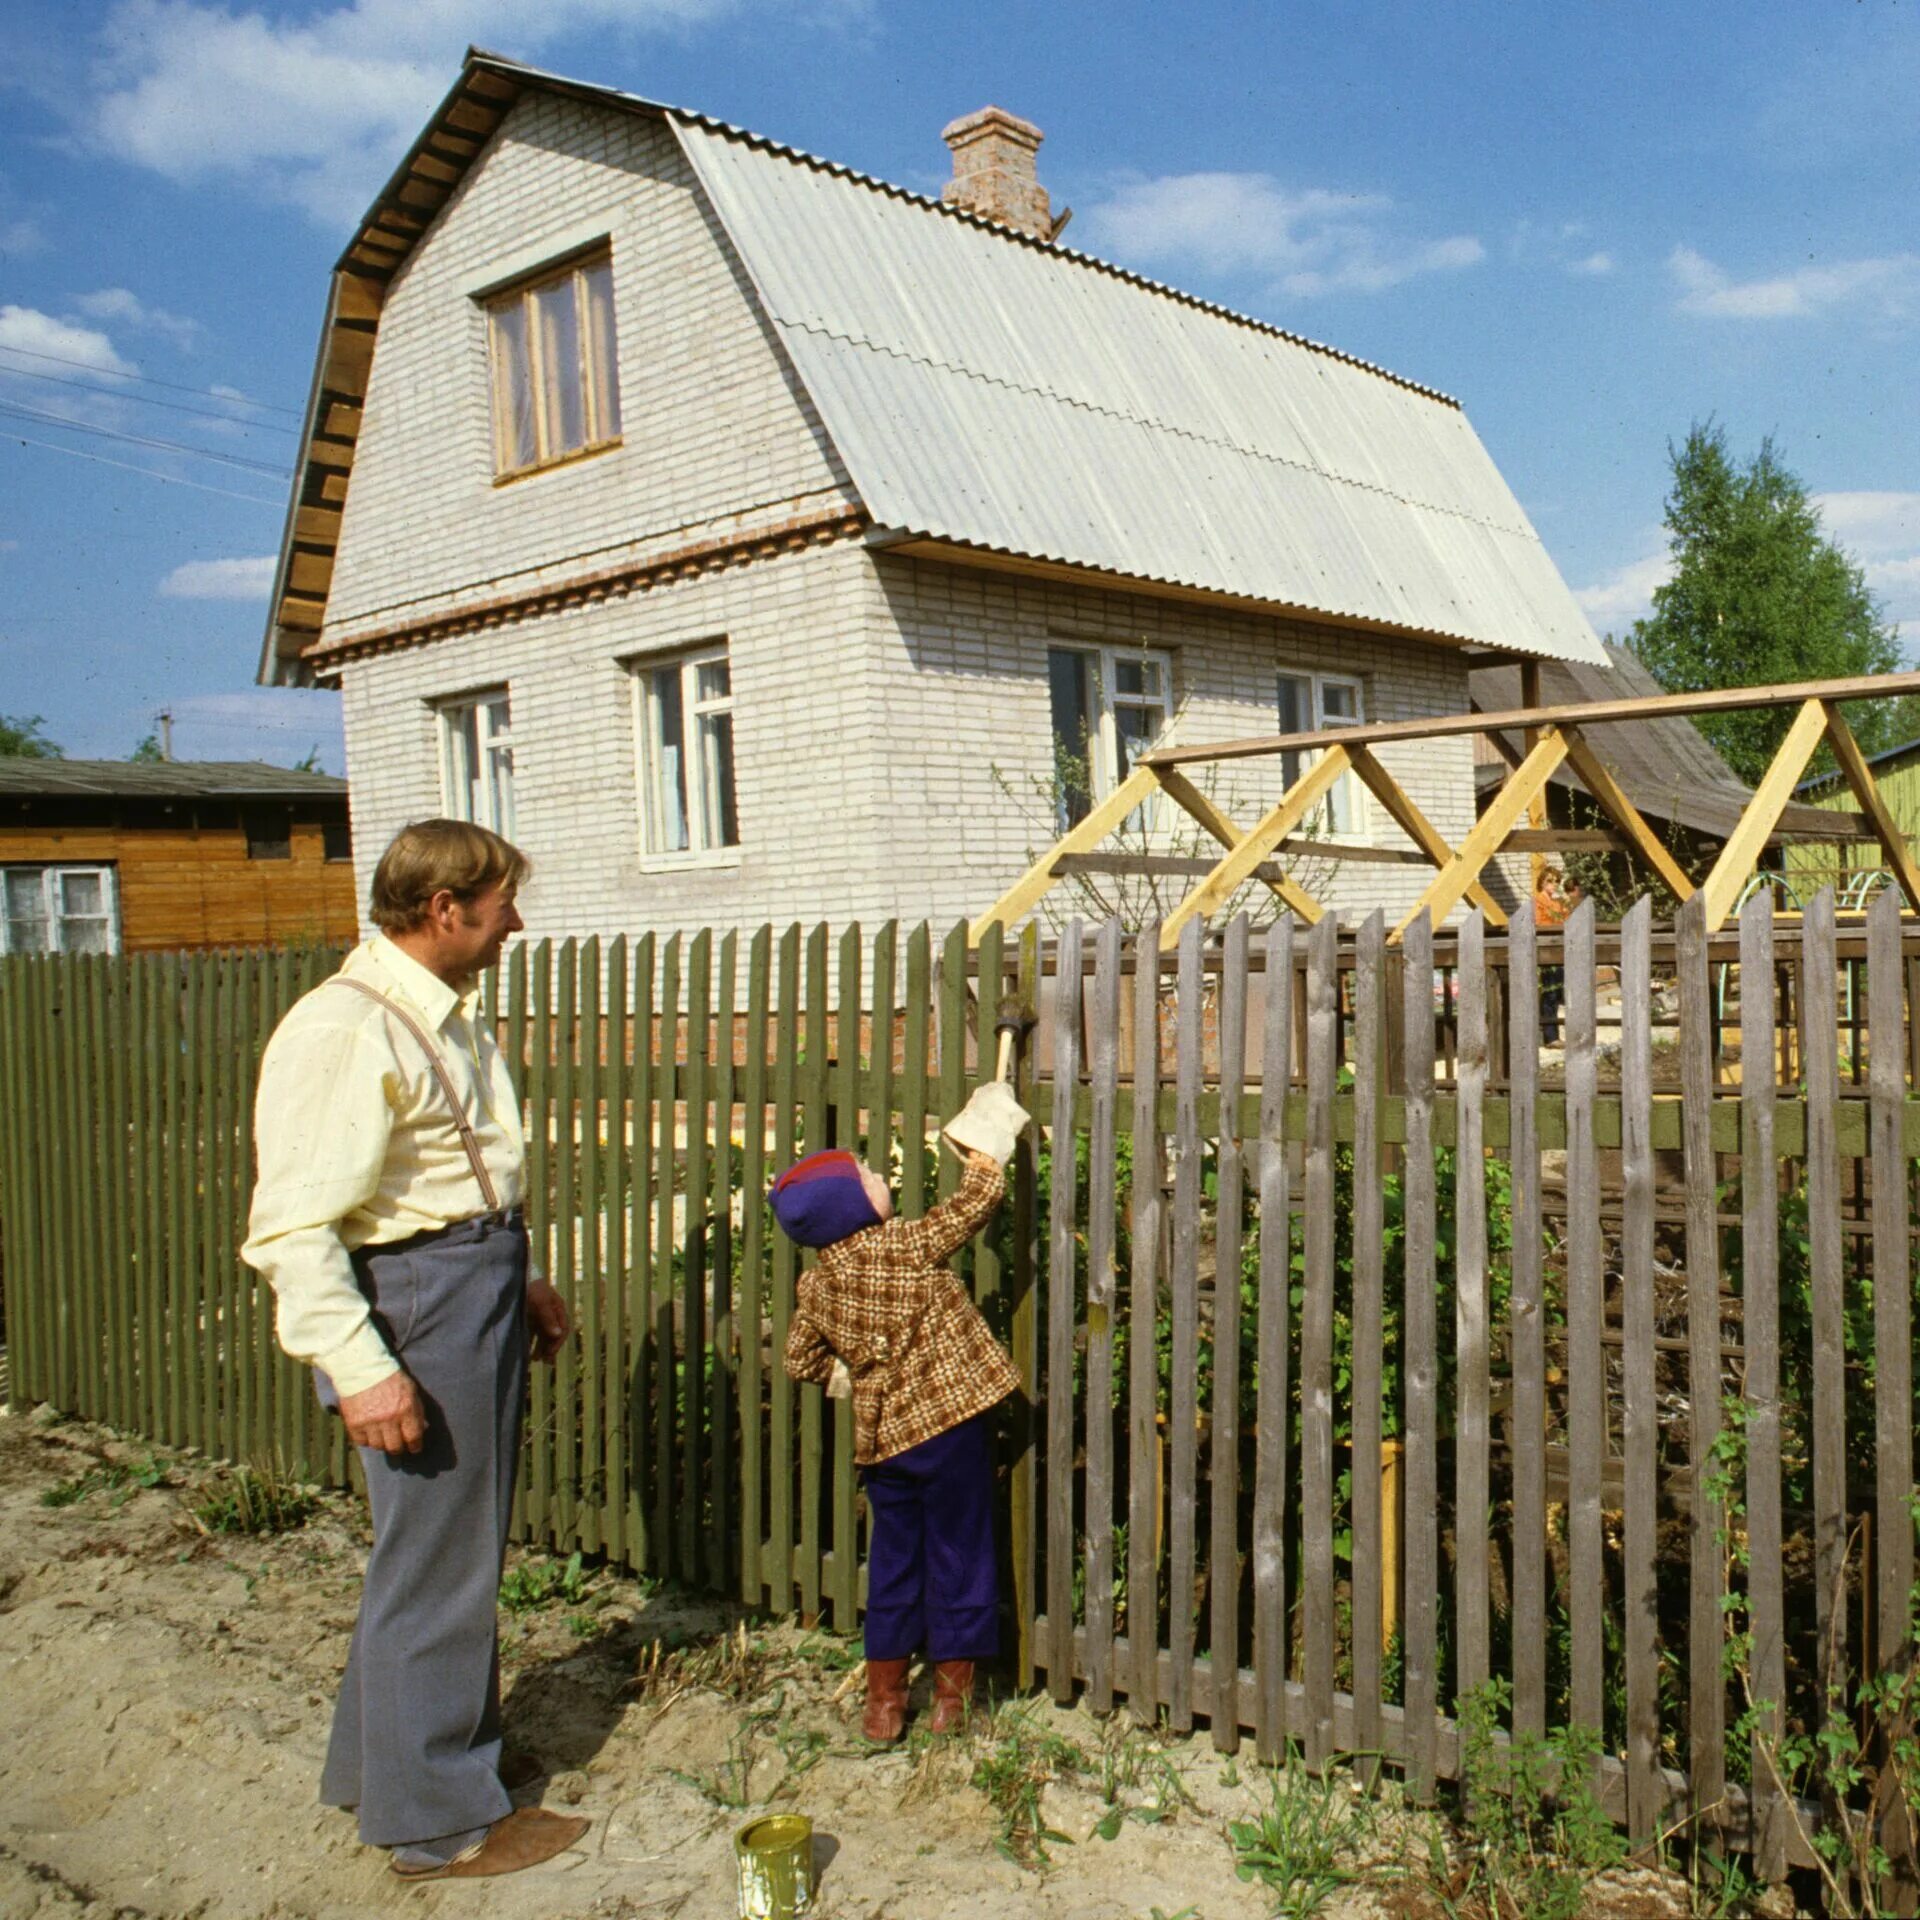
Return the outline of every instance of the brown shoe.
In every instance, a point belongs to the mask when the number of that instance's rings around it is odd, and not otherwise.
[[[890,1660],[870,1660],[866,1663],[867,1689],[862,1731],[866,1739],[875,1744],[890,1745],[899,1741],[904,1734],[907,1710],[907,1679],[910,1660],[903,1658]]]
[[[591,1823],[584,1817],[561,1816],[540,1808],[519,1808],[494,1823],[479,1846],[441,1866],[414,1869],[392,1865],[393,1874],[407,1881],[500,1876],[543,1863],[576,1844]]]
[[[937,1662],[934,1677],[934,1702],[928,1730],[937,1735],[964,1731],[969,1721],[973,1694],[974,1664],[970,1661]]]

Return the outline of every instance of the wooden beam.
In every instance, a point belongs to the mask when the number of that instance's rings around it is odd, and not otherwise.
[[[1183,775],[1176,772],[1161,774],[1162,790],[1223,847],[1231,848],[1238,845],[1242,837],[1240,828],[1219,810],[1208,797]],[[1268,879],[1263,871],[1257,870],[1254,877],[1262,880],[1284,905],[1309,925],[1316,923],[1322,912],[1320,904],[1282,872],[1275,878]]]
[[[1920,694],[1920,671],[1754,688],[1729,688],[1487,713],[1469,713],[1415,721],[1391,722],[1229,741],[1208,745],[1160,749],[1142,758],[1159,769],[1300,751],[1316,751],[1329,746],[1377,745],[1512,729],[1542,729],[1642,719],[1684,717],[1793,705],[1812,699],[1833,702]]]
[[[1537,708],[1542,704],[1540,662],[1530,659],[1520,666],[1521,704],[1523,708]],[[1529,804],[1527,817],[1531,828],[1541,831],[1549,825],[1546,795],[1544,789]],[[1537,894],[1543,882],[1547,865],[1546,852],[1542,850],[1534,853],[1530,863],[1530,890]],[[1522,739],[1522,757],[1538,745],[1538,729],[1528,729]]]
[[[1576,727],[1563,728],[1570,764],[1593,799],[1621,829],[1635,850],[1651,866],[1678,902],[1689,899],[1694,889],[1690,880]]]
[[[1539,743],[1501,788],[1456,851],[1394,930],[1390,940],[1397,945],[1406,928],[1425,911],[1436,928],[1471,890],[1485,864],[1525,812],[1530,801],[1566,757],[1567,743],[1556,726],[1544,727]]]
[[[341,270],[334,275],[335,299],[335,318],[377,322],[382,309],[384,289],[380,283],[370,277]]]
[[[1161,945],[1164,952],[1177,946],[1180,931],[1191,919],[1205,919],[1221,909],[1286,834],[1297,825],[1351,766],[1346,749],[1334,747],[1319,755],[1261,820],[1227,851],[1224,857],[1161,924]],[[1318,903],[1314,903],[1313,921],[1320,917]]]
[[[1119,876],[1200,878],[1212,871],[1218,861],[1207,856],[1137,855],[1091,853],[1058,855],[1053,868],[1058,878],[1078,874],[1102,874]],[[1277,852],[1358,864],[1429,865],[1424,856],[1410,849],[1371,847],[1292,836],[1281,842]],[[1286,878],[1286,870],[1277,862],[1267,862],[1250,877],[1270,884]]]
[[[1437,870],[1444,870],[1454,857],[1454,850],[1441,836],[1414,801],[1372,753],[1363,747],[1352,750],[1355,771],[1391,816]],[[1477,871],[1466,892],[1494,925],[1505,926],[1508,918],[1504,910],[1477,879]]]
[[[337,544],[342,515],[338,509],[317,505],[298,507],[295,516],[293,539],[304,544],[331,547]]]
[[[1806,697],[1770,765],[1701,887],[1707,932],[1711,934],[1725,921],[1798,782],[1826,732],[1828,706],[1823,697]],[[1889,681],[1909,676],[1886,676]]]
[[[969,942],[976,945],[987,927],[996,921],[1009,928],[1022,919],[1056,882],[1054,864],[1059,854],[1091,851],[1161,786],[1160,777],[1150,768],[1139,764],[1112,794],[1090,810],[1086,817],[1051,847],[989,909],[969,926]]]
[[[1582,829],[1549,827],[1544,829],[1519,829],[1510,834],[1497,851],[1504,854],[1520,853],[1599,852],[1628,850],[1632,844],[1624,834],[1609,828]]]
[[[1885,804],[1873,775],[1852,734],[1833,703],[1823,702],[1827,737],[1844,778],[1858,800],[1907,899],[1909,910],[1920,914],[1920,873],[1907,842]]]

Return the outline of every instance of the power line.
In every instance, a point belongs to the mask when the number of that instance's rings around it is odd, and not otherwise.
[[[0,352],[12,354],[78,368],[101,376],[122,379],[205,397],[234,400],[235,396],[222,394],[213,389],[172,382],[119,369],[101,367],[94,363],[0,342]],[[257,401],[241,396],[236,403],[261,410],[283,414],[295,419],[304,418],[300,410]]]
[[[263,430],[297,437],[298,429],[274,422],[249,420],[240,415],[198,408],[144,394],[118,391],[64,376],[0,365],[0,373],[60,385],[114,400],[151,406],[241,427],[247,430]]]
[[[240,456],[226,454],[156,437],[139,435],[75,420],[65,416],[11,402],[0,402],[0,415],[29,419],[44,425],[50,424],[62,429],[91,434],[128,444],[163,450],[212,461],[279,479],[291,479],[290,470]]]
[[[178,485],[277,510],[282,507],[283,502],[240,494],[231,490],[164,473],[139,465],[5,431],[0,438],[24,446],[59,452],[72,457],[138,474],[165,484]]]

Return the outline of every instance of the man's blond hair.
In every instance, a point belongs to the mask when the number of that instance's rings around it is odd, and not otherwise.
[[[433,896],[445,889],[464,905],[496,885],[520,886],[532,872],[529,857],[498,834],[476,823],[437,818],[411,823],[398,834],[381,857],[371,885],[371,917],[375,925],[388,934],[407,932],[423,923]]]

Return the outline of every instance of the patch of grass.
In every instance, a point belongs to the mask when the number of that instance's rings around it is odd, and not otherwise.
[[[707,1690],[744,1705],[764,1692],[774,1677],[777,1657],[764,1636],[750,1634],[744,1621],[733,1630],[675,1645],[657,1637],[640,1650],[634,1686],[640,1699],[662,1710],[688,1691]]]
[[[42,1491],[38,1501],[45,1507],[58,1509],[74,1505],[96,1493],[110,1494],[109,1508],[116,1511],[141,1490],[156,1488],[168,1483],[169,1469],[150,1454],[140,1463],[110,1463],[92,1468]]]
[[[1098,1757],[1101,1796],[1109,1810],[1095,1826],[1095,1837],[1113,1841],[1128,1820],[1153,1826],[1173,1818],[1180,1807],[1195,1805],[1177,1766],[1164,1751],[1152,1732],[1117,1715],[1106,1727]],[[1146,1800],[1124,1805],[1122,1794],[1147,1792]]]
[[[741,1728],[729,1738],[727,1758],[716,1768],[696,1774],[669,1767],[670,1775],[701,1794],[716,1806],[738,1810],[750,1805],[749,1781],[755,1757],[751,1729]]]
[[[203,1533],[212,1534],[274,1535],[303,1528],[320,1509],[320,1496],[318,1488],[241,1466],[219,1476],[205,1486],[187,1511]]]
[[[501,1582],[499,1604],[510,1614],[523,1614],[559,1603],[578,1610],[587,1599],[594,1575],[583,1569],[582,1554],[577,1550],[567,1559],[526,1560],[506,1572]]]
[[[992,1747],[976,1761],[969,1783],[989,1800],[1002,1825],[996,1845],[1003,1856],[1024,1867],[1036,1868],[1049,1864],[1048,1842],[1072,1844],[1070,1836],[1046,1826],[1042,1799],[1045,1787],[1055,1779],[1089,1772],[1089,1755],[1073,1741],[1039,1724],[1039,1703],[1014,1703],[1004,1706],[993,1718],[991,1729]]]
[[[1321,1911],[1337,1892],[1363,1877],[1356,1861],[1372,1835],[1373,1809],[1332,1772],[1309,1768],[1290,1752],[1282,1764],[1268,1770],[1269,1804],[1251,1818],[1229,1822],[1228,1835],[1240,1880],[1260,1883],[1268,1893],[1272,1912],[1284,1920],[1305,1920]]]

